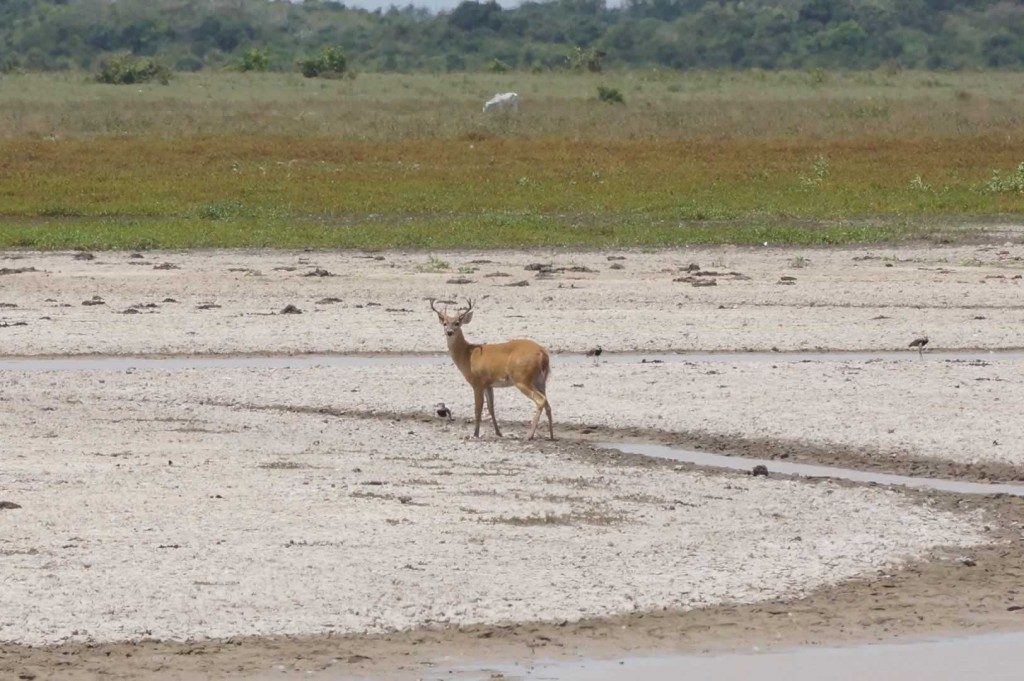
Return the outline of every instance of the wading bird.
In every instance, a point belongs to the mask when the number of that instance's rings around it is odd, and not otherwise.
[[[598,357],[603,353],[603,349],[600,345],[595,348],[591,349],[586,352],[586,357]]]
[[[913,348],[917,348],[919,352],[919,355],[923,355],[923,350],[929,342],[929,338],[925,336],[926,337],[920,337],[915,339],[910,343],[908,347]]]
[[[492,344],[472,344],[465,339],[462,328],[472,320],[473,302],[467,298],[467,308],[450,315],[435,308],[435,298],[428,300],[444,329],[450,354],[456,365],[474,391],[475,411],[474,437],[479,437],[483,403],[485,398],[496,435],[501,436],[494,410],[494,388],[514,386],[535,403],[536,409],[528,435],[528,439],[534,438],[542,411],[547,413],[550,439],[554,440],[552,412],[546,393],[546,382],[551,370],[548,351],[532,340],[518,339]]]
[[[442,402],[435,405],[436,413],[438,417],[447,419],[449,421],[454,421],[454,418],[450,409]]]

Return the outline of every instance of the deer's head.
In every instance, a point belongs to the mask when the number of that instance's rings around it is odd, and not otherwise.
[[[467,307],[452,314],[447,313],[447,309],[439,310],[436,308],[434,299],[430,299],[430,305],[432,310],[436,313],[448,339],[452,340],[458,335],[462,333],[461,327],[469,323],[472,319],[473,302],[467,298]]]

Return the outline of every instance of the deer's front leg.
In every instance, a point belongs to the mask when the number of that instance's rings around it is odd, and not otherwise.
[[[489,411],[494,428],[497,437],[502,437],[501,432],[497,423],[494,406],[494,391],[493,386],[489,386],[485,392],[488,410]]]
[[[475,410],[475,424],[474,437],[479,437],[484,397],[484,389],[474,386]]]

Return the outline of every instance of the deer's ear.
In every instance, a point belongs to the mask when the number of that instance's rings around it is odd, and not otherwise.
[[[442,324],[446,323],[446,320],[443,314],[439,312],[436,312],[437,316],[439,320]]]
[[[472,319],[473,313],[472,311],[467,311],[460,319],[460,323],[464,325],[470,323]]]

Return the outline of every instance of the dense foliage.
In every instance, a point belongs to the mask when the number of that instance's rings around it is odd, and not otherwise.
[[[324,46],[340,46],[356,70],[445,70],[484,69],[499,63],[514,68],[563,68],[574,62],[584,68],[651,65],[679,68],[873,68],[881,66],[944,69],[975,68],[1017,68],[1024,65],[1024,3],[1015,0],[629,0],[621,7],[608,7],[603,0],[556,0],[504,10],[496,2],[464,2],[451,11],[437,14],[411,7],[371,12],[321,0],[293,2],[282,0],[3,0],[0,4],[0,70],[93,68],[108,54],[126,51],[138,56],[157,56],[181,71],[235,65],[254,46],[267,55],[271,69],[293,69],[298,61],[318,55]]]

